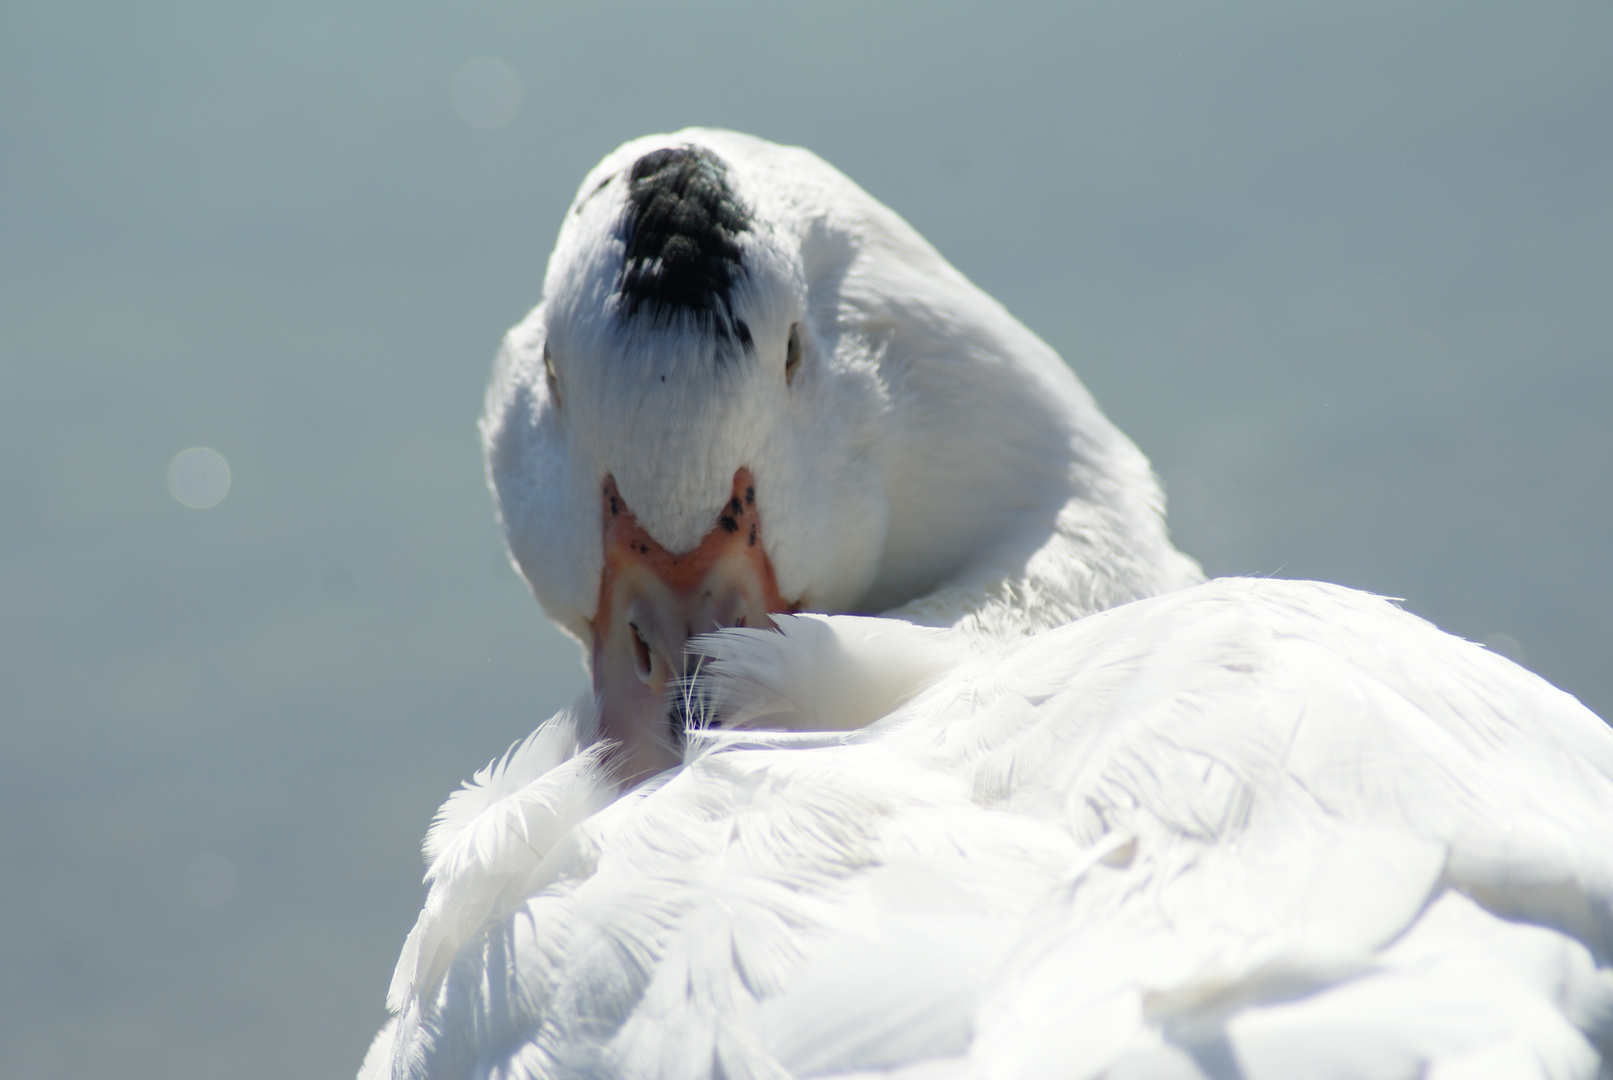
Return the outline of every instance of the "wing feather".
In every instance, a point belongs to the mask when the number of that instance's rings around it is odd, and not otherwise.
[[[714,718],[787,729],[692,732],[684,767],[606,806],[589,750],[522,747],[446,807],[428,848],[445,891],[405,986],[391,1063],[397,1076],[649,1076],[1224,1077],[1521,1075],[1592,1078],[1613,1041],[1613,733],[1574,700],[1502,658],[1449,636],[1378,598],[1313,583],[1225,580],[1120,607],[991,651],[925,627],[835,618],[786,620],[782,634],[730,631],[704,639],[703,693]]]

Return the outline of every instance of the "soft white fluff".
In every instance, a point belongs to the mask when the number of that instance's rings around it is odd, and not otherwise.
[[[878,722],[851,730],[807,731],[814,707],[793,710],[788,732],[715,730],[693,738],[684,768],[574,827],[564,868],[463,948],[440,986],[408,1003],[391,1067],[402,1076],[811,1076],[913,1065],[965,1077],[1510,1075],[1593,1078],[1613,1036],[1613,739],[1599,720],[1567,696],[1508,662],[1361,593],[1310,583],[1229,580],[1123,606],[996,650],[982,649],[895,695],[908,699]],[[842,646],[865,632],[859,620],[795,620],[779,635],[725,631],[701,643],[725,699],[796,700],[801,628],[828,626]],[[933,630],[888,624],[880,649],[933,645]],[[760,650],[772,644],[779,657],[771,687]]]
[[[586,699],[550,720],[481,770],[439,808],[424,843],[429,891],[424,908],[405,942],[388,995],[388,1008],[398,1012],[412,995],[432,993],[459,948],[486,923],[500,918],[551,879],[554,850],[574,826],[605,805],[616,793],[602,765],[608,746],[591,740],[590,701]]]
[[[1571,698],[1507,661],[1367,595],[1319,583],[1197,579],[1197,569],[1165,540],[1160,493],[1143,457],[1108,422],[1050,350],[953,270],[892,213],[811,155],[727,133],[692,131],[627,144],[585,179],[549,267],[543,304],[507,339],[487,401],[487,461],[512,551],[549,614],[581,637],[599,587],[599,478],[611,471],[647,529],[674,549],[708,527],[738,464],[754,468],[768,551],[783,591],[821,609],[889,610],[884,618],[783,616],[778,631],[726,630],[692,643],[702,669],[683,690],[691,719],[682,765],[618,796],[605,780],[588,701],[555,718],[449,798],[427,838],[429,897],[392,981],[394,1017],[367,1055],[361,1077],[899,1078],[903,1080],[1605,1077],[1613,1039],[1613,732]],[[692,140],[717,150],[758,219],[742,310],[759,341],[756,364],[720,377],[699,366],[696,343],[672,331],[623,337],[598,307],[619,249],[620,172],[648,148]],[[787,386],[775,346],[791,319],[806,326],[801,385]],[[558,398],[541,361],[546,346],[556,357]]]
[[[858,729],[887,714],[972,654],[954,634],[915,626],[897,619],[776,615],[776,630],[740,629],[692,640],[688,652],[703,659],[686,690],[685,714],[702,728],[820,731]]]

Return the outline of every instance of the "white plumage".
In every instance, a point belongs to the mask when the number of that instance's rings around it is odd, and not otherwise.
[[[1157,487],[1140,454],[1108,423],[1049,350],[952,270],[893,215],[812,156],[726,133],[686,132],[626,145],[585,180],[550,267],[543,305],[512,334],[489,394],[489,467],[514,554],[551,615],[582,637],[600,584],[598,478],[613,475],[649,532],[693,546],[739,465],[754,469],[768,552],[785,595],[845,611],[896,607],[899,617],[778,616],[779,630],[727,629],[692,643],[702,662],[686,705],[709,726],[688,731],[679,766],[618,795],[588,698],[557,716],[448,800],[427,838],[429,898],[401,956],[389,1001],[397,1014],[367,1056],[362,1077],[1243,1077],[1599,1077],[1613,1044],[1613,735],[1591,712],[1528,672],[1370,596],[1317,583],[1194,579],[1194,567],[1165,541]],[[623,195],[605,198],[612,178],[651,149],[690,143],[714,149],[755,218],[749,287],[734,305],[757,336],[755,371],[711,377],[692,364],[696,327],[637,334],[631,351],[609,338],[608,272]],[[800,383],[768,378],[766,343],[804,322],[810,347]],[[833,547],[839,483],[884,524]],[[672,393],[684,411],[668,419],[649,404]],[[792,543],[793,522],[831,551]]]

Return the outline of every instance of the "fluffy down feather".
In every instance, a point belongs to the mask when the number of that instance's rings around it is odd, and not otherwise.
[[[487,921],[501,917],[547,882],[546,861],[572,827],[605,805],[616,794],[602,764],[610,746],[591,741],[591,724],[582,722],[593,706],[587,697],[549,721],[478,772],[439,808],[423,845],[429,889],[426,903],[402,950],[388,996],[388,1007],[396,1012],[412,994],[429,993],[440,980],[455,952]]]
[[[419,981],[365,1075],[456,1077],[798,1077],[866,1073],[912,1077],[1389,1077],[1497,1075],[1593,1078],[1613,1039],[1613,841],[1613,736],[1595,716],[1533,675],[1369,596],[1311,583],[1225,580],[1124,606],[989,652],[958,635],[944,647],[974,655],[900,686],[890,714],[852,729],[816,706],[794,709],[791,731],[693,731],[683,767],[570,825],[560,858],[455,840],[458,873],[494,876],[476,895],[523,895],[507,910],[484,914],[439,983]],[[775,636],[726,631],[703,641],[712,701],[767,717],[801,696],[791,658],[868,645],[871,658],[934,645],[936,631],[889,622],[878,636],[837,618],[795,621]],[[584,806],[598,795],[588,772],[560,773],[581,795],[546,794],[550,805]]]

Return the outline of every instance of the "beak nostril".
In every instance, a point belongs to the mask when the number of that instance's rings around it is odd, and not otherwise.
[[[636,673],[641,681],[649,683],[653,670],[653,663],[650,651],[637,625],[633,623],[628,623],[634,637],[632,641]]]

